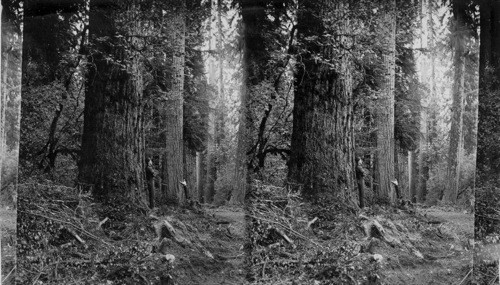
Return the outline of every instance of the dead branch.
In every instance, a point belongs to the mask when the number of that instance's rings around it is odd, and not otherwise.
[[[262,218],[252,215],[247,215],[252,218],[253,218],[266,222],[281,226],[281,227],[308,242],[312,243],[312,244],[321,248],[323,248],[325,247],[313,241],[309,238],[290,228],[285,226],[280,223],[270,220]]]
[[[100,238],[85,230],[74,225],[73,223],[54,218],[39,214],[27,211],[21,211],[29,215],[33,215],[37,216],[50,220],[63,224],[69,225],[75,228],[79,231],[92,238],[108,246],[112,247],[112,245],[106,242]]]

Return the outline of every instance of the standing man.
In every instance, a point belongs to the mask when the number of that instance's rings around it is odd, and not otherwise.
[[[150,157],[147,159],[146,174],[146,178],[148,191],[149,197],[149,205],[152,210],[154,207],[154,193],[155,189],[154,184],[154,178],[158,173],[153,167],[153,163]]]

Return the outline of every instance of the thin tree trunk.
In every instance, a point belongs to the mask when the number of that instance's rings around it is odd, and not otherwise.
[[[417,189],[418,175],[417,158],[418,154],[414,151],[409,151],[408,158],[409,181],[409,188],[410,200],[414,203],[418,202],[417,201]]]
[[[97,1],[91,1],[90,34],[97,50],[90,57],[92,63],[88,73],[86,90],[81,160],[79,166],[79,181],[93,185],[93,195],[124,202],[144,202],[144,156],[143,109],[143,85],[141,55],[125,48],[126,43],[114,36],[118,34],[135,34],[140,33],[137,20],[130,21],[132,15],[137,16],[138,6],[134,3],[127,7],[102,5]],[[118,17],[128,19],[127,27],[118,26],[116,21]],[[110,42],[98,41],[99,37],[110,37]],[[117,61],[125,61],[125,68],[121,63]]]
[[[378,189],[377,194],[379,201],[394,203],[393,186],[391,182],[394,178],[394,107],[395,99],[394,95],[395,85],[395,47],[396,17],[395,13],[396,5],[395,0],[391,0],[384,4],[384,10],[380,30],[385,40],[383,43],[384,55],[383,53],[384,74],[384,78],[380,86],[381,87],[378,105],[378,112],[376,116],[377,134],[377,147],[378,151],[377,158],[377,173]]]
[[[197,201],[202,202],[204,202],[203,195],[204,177],[203,173],[204,165],[203,166],[204,158],[204,152],[198,151],[196,153],[196,191],[197,195],[196,197]]]

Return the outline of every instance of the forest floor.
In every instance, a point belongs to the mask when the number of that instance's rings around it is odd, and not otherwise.
[[[251,210],[252,224],[252,276],[255,284],[309,284],[313,285],[328,284],[469,284],[472,266],[474,221],[472,213],[454,207],[416,205],[406,204],[396,208],[375,206],[358,210],[343,204],[336,203],[337,199],[325,198],[313,202],[303,201],[300,197],[281,188],[269,186],[261,186],[255,191]]]
[[[16,238],[16,210],[8,207],[2,207],[0,210],[0,215],[1,223],[0,221],[1,245],[1,252],[2,264],[1,262],[2,270],[2,281],[0,284],[10,284],[15,271],[16,255],[16,246],[15,242]]]
[[[296,284],[466,284],[472,264],[473,215],[463,210],[442,206],[403,205],[397,208],[375,206],[361,210],[337,203],[337,199],[323,198],[310,203],[283,188],[262,185],[256,187],[246,211],[238,207],[217,207],[194,205],[184,208],[166,207],[149,211],[124,205],[102,204],[67,187],[33,184],[19,186],[17,274],[16,281],[20,284],[162,284]]]
[[[245,284],[244,257],[245,223],[243,209],[235,207],[213,207],[196,205],[184,208],[164,207],[150,211],[123,205],[103,204],[94,201],[87,195],[78,194],[75,189],[59,186],[50,186],[35,184],[19,186],[18,235],[18,259],[17,284],[152,284]]]
[[[388,247],[382,246],[376,251],[386,257],[387,261],[383,266],[381,273],[386,284],[467,284],[466,280],[471,277],[473,260],[474,215],[466,211],[449,207],[417,207],[415,215],[389,215],[388,217],[393,223],[405,226],[409,231],[405,234],[409,242],[418,250],[411,253],[402,251],[400,247]]]

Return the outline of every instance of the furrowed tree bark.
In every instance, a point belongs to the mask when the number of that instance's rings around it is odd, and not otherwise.
[[[162,190],[166,198],[165,202],[183,205],[186,201],[183,188],[181,183],[184,179],[183,162],[183,124],[184,82],[186,22],[186,6],[184,1],[179,1],[171,16],[172,25],[171,29],[174,34],[174,41],[173,68],[171,91],[167,95],[164,113],[166,139],[165,152],[161,174],[163,183]]]
[[[144,144],[143,121],[143,84],[141,55],[133,51],[132,46],[138,49],[139,41],[133,37],[128,41],[123,40],[128,34],[140,34],[137,20],[131,20],[138,12],[138,5],[133,2],[126,6],[94,0],[91,3],[90,28],[90,36],[95,48],[91,52],[89,69],[87,78],[81,160],[79,164],[79,181],[93,185],[93,194],[109,200],[116,200],[122,202],[144,202]],[[118,19],[125,20],[126,27],[118,25]],[[103,37],[109,37],[106,41],[99,41]]]
[[[3,8],[0,3],[0,14],[2,14],[2,23],[0,23],[2,41],[0,45],[1,54],[0,71],[1,69],[0,84],[0,193],[0,206],[6,215],[1,217],[4,228],[0,234],[0,244],[1,248],[0,255],[0,283],[6,285],[15,284],[16,270],[15,262],[16,234],[16,227],[11,228],[7,225],[16,224],[17,214],[17,203],[19,152],[21,108],[22,53],[23,35],[22,27],[23,13],[14,14],[12,18],[6,15],[8,10],[15,8],[7,6]],[[12,240],[10,244],[2,241]]]
[[[464,61],[465,45],[465,35],[467,28],[465,24],[464,17],[466,6],[464,1],[460,0],[454,0],[453,10],[455,25],[453,33],[454,53],[454,71],[453,94],[453,99],[451,111],[452,114],[450,136],[450,142],[448,154],[447,169],[447,176],[448,186],[444,194],[443,200],[447,202],[455,203],[458,196],[460,173],[460,150],[462,146],[463,137],[462,133],[463,127],[464,97],[464,85],[465,65]]]
[[[321,1],[304,1],[299,1],[298,22],[298,36],[304,43],[307,50],[300,55],[295,78],[295,92],[293,116],[293,126],[288,178],[290,182],[302,185],[303,195],[311,197],[317,197],[321,194],[342,197],[339,199],[348,199],[347,195],[352,195],[355,187],[354,145],[352,84],[351,73],[351,61],[348,53],[344,51],[334,52],[332,39],[326,39],[323,46],[303,38],[312,36],[320,38],[325,32],[336,33],[345,33],[349,24],[345,19],[336,27],[337,31],[327,31],[321,19],[323,13],[332,12],[341,18],[348,8],[344,2],[333,5],[327,5]],[[316,54],[335,63],[333,67],[325,62],[318,62],[315,58]],[[336,40],[344,41],[343,36]]]
[[[219,112],[218,107],[220,107],[219,101],[220,99],[219,93],[211,93],[214,94],[212,100],[209,101],[210,109],[208,116],[208,135],[206,157],[206,166],[205,185],[203,193],[205,203],[213,203],[215,194],[215,183],[217,179],[217,151],[216,138],[220,136],[218,132],[221,132],[217,127],[217,120]],[[217,0],[210,0],[211,9],[211,13],[209,29],[209,49],[212,50],[217,49],[217,43],[220,35],[215,36],[215,33],[220,33],[221,31],[217,28],[214,28],[212,23],[213,18],[217,18],[217,27],[218,25],[219,12]],[[208,62],[208,83],[213,86],[218,85],[218,77],[220,77],[220,73],[218,73],[216,59],[213,57],[209,57]],[[213,41],[215,37],[217,40]]]
[[[185,178],[187,184],[188,198],[196,202],[198,198],[197,185],[197,180],[196,151],[189,148],[185,142],[184,147],[184,163],[183,161]]]
[[[377,174],[378,188],[376,192],[379,202],[385,202],[394,203],[394,195],[393,186],[391,182],[395,177],[394,172],[394,107],[395,99],[394,95],[395,85],[395,44],[396,22],[396,5],[395,0],[390,0],[383,3],[383,14],[379,29],[383,38],[382,42],[383,54],[384,75],[380,87],[380,93],[377,106],[378,110],[376,117],[377,135]]]
[[[418,175],[416,200],[423,203],[426,199],[427,193],[427,182],[429,175],[429,168],[427,160],[429,150],[428,145],[429,145],[428,141],[429,137],[428,132],[428,111],[429,99],[434,97],[434,62],[435,54],[433,25],[432,10],[432,3],[428,0],[423,0],[421,4],[422,6],[422,17],[421,21],[422,31],[420,39],[421,44],[421,48],[430,50],[429,54],[424,55],[424,58],[421,63],[420,80],[422,82],[429,82],[429,93],[420,94],[420,112],[419,116],[420,120],[420,134],[418,146]],[[431,65],[430,71],[429,69],[429,65]]]
[[[477,153],[477,172],[476,186],[481,187],[490,184],[498,187],[500,180],[500,138],[500,31],[500,2],[491,0],[486,0],[481,2],[480,7],[480,38],[479,89]]]
[[[415,151],[409,151],[408,154],[408,160],[409,182],[409,198],[411,202],[415,203],[417,202],[418,194],[417,196],[418,191],[417,187],[418,183],[418,172],[417,157],[418,153]]]
[[[250,136],[252,131],[254,118],[251,117],[249,98],[252,88],[260,83],[265,79],[264,75],[265,69],[264,65],[267,52],[264,44],[263,23],[266,17],[265,10],[265,1],[260,1],[242,0],[241,2],[243,29],[243,39],[244,44],[243,53],[243,81],[241,93],[239,121],[238,130],[238,138],[237,151],[235,165],[235,186],[231,194],[230,203],[235,204],[244,202],[245,195],[250,187],[249,166],[249,158],[247,153],[250,149],[251,140]]]

